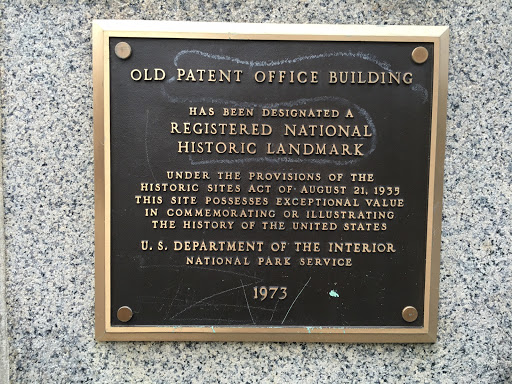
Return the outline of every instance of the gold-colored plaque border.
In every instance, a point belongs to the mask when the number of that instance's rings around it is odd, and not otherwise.
[[[95,305],[96,339],[102,341],[116,340],[123,341],[247,341],[318,342],[435,342],[437,334],[442,207],[448,71],[448,27],[403,26],[246,24],[238,23],[211,23],[113,20],[99,20],[93,22],[93,102],[95,181],[95,277],[96,288]],[[110,137],[109,37],[256,40],[300,40],[396,42],[434,43],[433,96],[426,255],[424,321],[422,327],[387,327],[379,328],[357,327],[270,327],[196,326],[111,326],[110,310]]]

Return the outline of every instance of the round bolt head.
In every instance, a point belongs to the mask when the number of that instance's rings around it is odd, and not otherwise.
[[[127,322],[132,318],[133,314],[133,313],[130,307],[126,306],[123,306],[119,308],[117,312],[117,317],[120,321],[125,322]]]
[[[405,321],[410,322],[414,322],[418,317],[418,312],[416,308],[412,306],[406,306],[402,311],[402,316]]]
[[[115,49],[115,53],[117,57],[124,60],[130,57],[132,52],[131,46],[128,43],[124,42],[120,42],[116,44]]]
[[[411,56],[413,61],[418,64],[423,64],[427,60],[429,55],[428,51],[425,47],[421,46],[415,48],[412,52]]]

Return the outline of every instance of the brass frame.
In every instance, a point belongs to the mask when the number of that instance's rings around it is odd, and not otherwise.
[[[96,339],[102,341],[114,340],[125,341],[133,340],[176,341],[232,341],[337,342],[436,342],[437,327],[443,183],[448,71],[448,27],[398,26],[314,25],[215,23],[98,20],[93,22],[93,92],[95,187],[95,225]],[[243,327],[221,326],[146,327],[111,327],[110,322],[110,157],[109,54],[108,43],[110,37],[176,38],[185,39],[225,39],[361,41],[406,42],[428,42],[434,44],[434,58],[432,121],[427,232],[424,325],[417,328],[388,327],[384,328],[349,327],[328,327],[316,328],[294,327]]]

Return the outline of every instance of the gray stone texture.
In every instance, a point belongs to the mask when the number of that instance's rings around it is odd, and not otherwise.
[[[512,80],[512,8],[510,0],[494,1],[464,0],[326,1],[322,0],[222,1],[197,0],[183,1],[97,1],[18,0],[0,2],[0,82],[4,187],[7,326],[10,383],[61,383],[80,382],[103,383],[281,383],[358,382],[367,383],[512,383],[512,240],[510,211],[512,196]],[[157,343],[95,342],[94,337],[94,217],[91,32],[92,19],[145,19],[275,23],[387,24],[447,25],[451,28],[449,87],[438,343],[428,345],[261,343]],[[0,328],[1,346],[6,340]]]
[[[8,352],[7,319],[6,294],[6,286],[5,277],[6,273],[5,256],[5,246],[4,223],[3,184],[0,184],[0,384],[8,384],[8,367],[9,363]],[[0,118],[0,130],[2,127],[2,121]],[[2,174],[2,170],[0,167],[0,179]],[[0,151],[0,161],[1,159],[1,149]]]

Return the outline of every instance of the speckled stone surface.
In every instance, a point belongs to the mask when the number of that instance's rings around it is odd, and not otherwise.
[[[338,1],[308,0],[237,1],[179,0],[166,3],[159,1],[101,1],[16,0],[0,2],[0,74],[3,164],[9,375],[12,383],[62,383],[79,382],[102,383],[290,383],[362,382],[367,383],[512,383],[512,235],[511,230],[512,122],[512,8],[510,0],[480,2],[476,0],[406,1]],[[91,22],[98,18],[295,23],[450,25],[451,31],[449,90],[438,342],[432,345],[255,343],[98,343],[94,339],[94,229],[91,45]]]
[[[7,324],[6,290],[5,275],[6,275],[5,254],[4,216],[3,191],[3,185],[1,183],[0,188],[1,195],[0,196],[0,384],[8,384],[8,368],[9,360],[8,347]],[[1,119],[0,121],[0,129],[2,126]],[[1,158],[1,149],[0,151],[0,160]],[[0,176],[2,172],[0,168]]]

